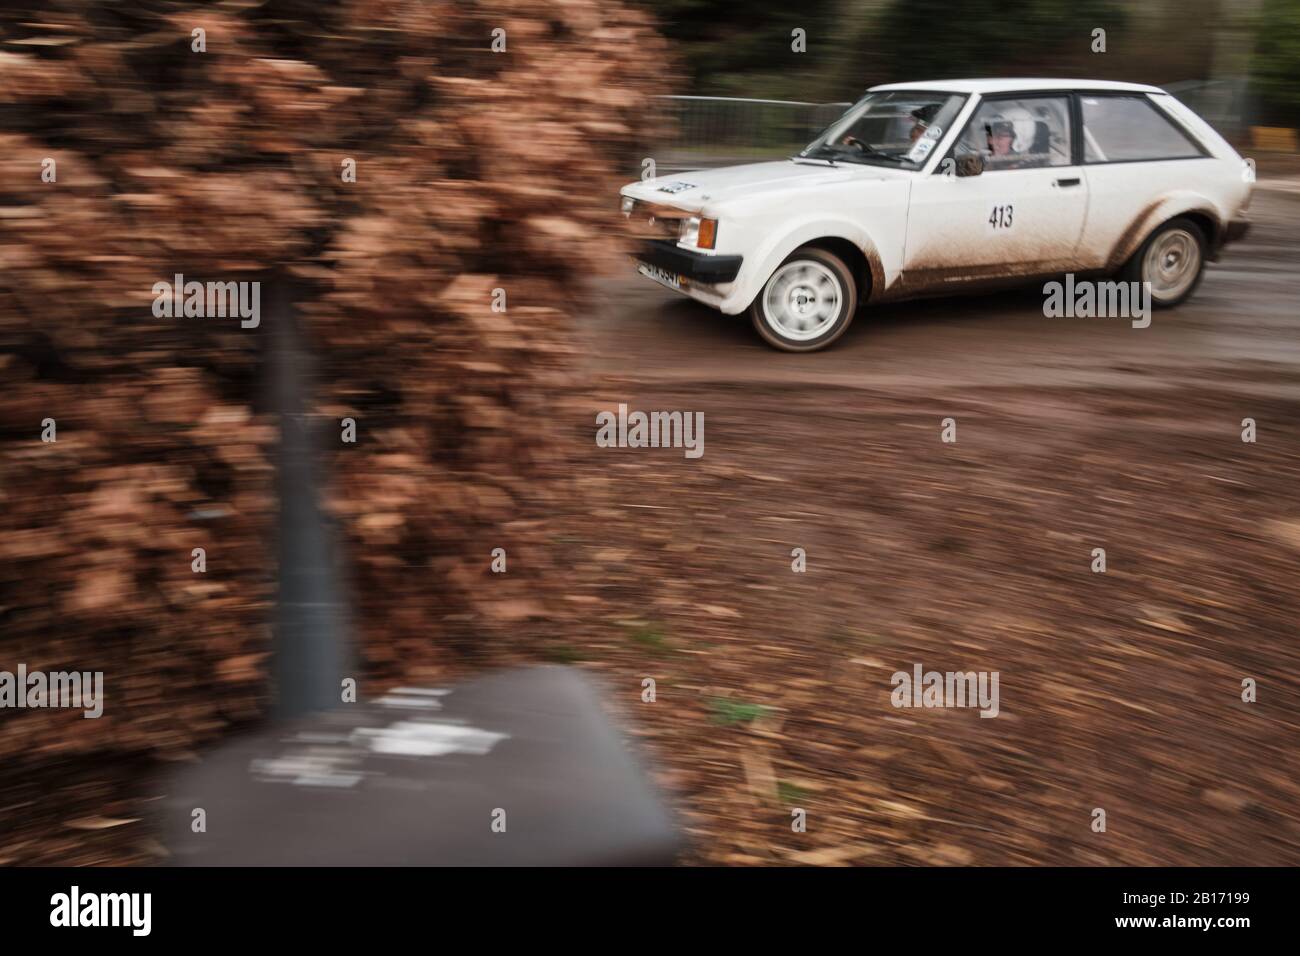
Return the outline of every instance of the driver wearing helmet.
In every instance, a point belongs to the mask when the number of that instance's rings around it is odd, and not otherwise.
[[[915,121],[909,132],[909,141],[914,144],[925,133],[932,123],[935,116],[939,111],[941,104],[936,103],[925,105],[911,111],[910,115]]]
[[[914,122],[908,133],[909,145],[915,145],[927,131],[941,108],[941,104],[933,103],[920,106],[909,113]],[[848,134],[840,141],[847,145],[854,145],[867,151],[872,151],[854,135]]]

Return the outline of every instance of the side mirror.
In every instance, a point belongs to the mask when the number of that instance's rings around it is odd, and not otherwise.
[[[963,177],[980,176],[984,170],[984,164],[982,156],[978,153],[970,153],[958,157],[956,165],[956,176]]]

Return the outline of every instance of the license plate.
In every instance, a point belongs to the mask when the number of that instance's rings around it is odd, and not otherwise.
[[[683,281],[681,276],[658,267],[645,263],[637,263],[637,269],[640,274],[676,291],[683,291]]]

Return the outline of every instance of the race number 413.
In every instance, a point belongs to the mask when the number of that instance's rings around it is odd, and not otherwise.
[[[1014,220],[1014,209],[1013,204],[998,204],[992,206],[987,220],[988,232],[1002,232],[1012,228]]]

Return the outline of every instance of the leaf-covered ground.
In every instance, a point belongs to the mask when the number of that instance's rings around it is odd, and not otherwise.
[[[1297,403],[1202,393],[1016,390],[922,403],[851,389],[613,389],[585,406],[703,410],[707,421],[705,456],[688,462],[679,450],[592,449],[581,482],[584,506],[556,545],[571,553],[573,585],[564,599],[582,609],[587,626],[549,646],[554,656],[587,662],[605,677],[625,718],[645,738],[691,837],[691,859],[707,863],[1294,864],[1300,857],[1295,742],[1300,739],[1296,581],[1300,578],[1300,427]],[[974,710],[894,708],[889,677],[918,663],[926,670],[999,672],[1000,714],[984,720]],[[1263,438],[1242,442],[1240,421],[1255,416]],[[957,419],[958,442],[940,442],[942,417]],[[807,833],[791,832],[793,809],[806,810]],[[807,572],[792,571],[793,548],[806,549]],[[656,680],[655,703],[640,700],[645,676]],[[1242,702],[1244,678],[1257,682],[1258,701]],[[1106,833],[1092,831],[1095,808],[1106,810]],[[1091,570],[1097,547],[1106,551],[1106,573]]]

